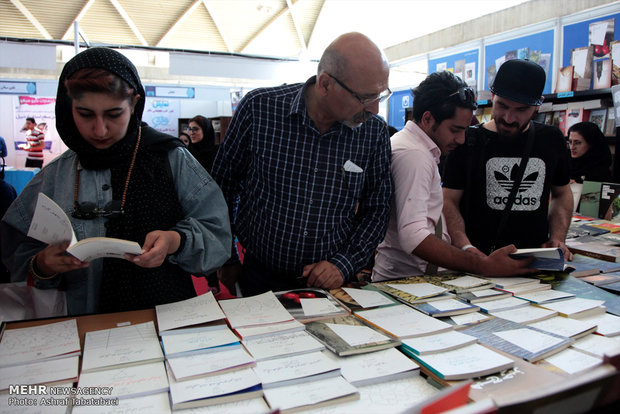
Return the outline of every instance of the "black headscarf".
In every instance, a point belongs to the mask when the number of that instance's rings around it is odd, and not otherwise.
[[[196,143],[192,143],[189,149],[192,154],[199,162],[207,172],[211,173],[212,168],[218,148],[215,144],[215,132],[210,120],[203,116],[199,115],[192,118],[189,122],[195,122],[202,129],[203,139]]]
[[[141,122],[145,101],[145,92],[135,67],[127,58],[112,49],[102,48],[92,48],[78,54],[65,65],[60,77],[56,105],[56,126],[61,138],[69,148],[77,153],[79,161],[84,169],[110,169],[113,200],[121,200],[139,131],[141,128],[141,138],[126,197],[125,214],[117,218],[108,218],[105,224],[107,236],[135,241],[142,245],[148,233],[155,230],[168,230],[184,217],[183,209],[178,199],[167,154],[170,149],[183,145],[179,139],[159,132]],[[86,142],[77,129],[72,114],[72,103],[64,84],[65,80],[78,70],[86,68],[97,68],[105,70],[124,80],[140,95],[129,124],[125,137],[106,149],[97,149]],[[141,268],[128,261],[105,258],[103,264],[103,275],[100,299],[100,311],[110,312],[149,308],[161,304],[186,299],[196,295],[190,275],[177,266],[165,260],[158,268]]]
[[[607,143],[604,135],[596,124],[589,122],[580,122],[571,126],[568,131],[569,137],[571,132],[576,132],[580,134],[589,145],[588,151],[580,157],[570,159],[571,171],[571,178],[581,183],[585,176],[585,180],[602,182],[611,180],[610,169],[612,158],[608,143]]]

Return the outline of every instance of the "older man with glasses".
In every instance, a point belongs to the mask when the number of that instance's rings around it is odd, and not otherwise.
[[[221,187],[228,202],[235,234],[246,251],[242,268],[238,263],[225,266],[221,273],[224,281],[230,288],[239,275],[239,285],[244,295],[309,286],[335,289],[350,280],[366,264],[384,235],[392,196],[392,183],[390,173],[390,147],[387,126],[377,115],[380,103],[391,95],[388,85],[389,67],[384,55],[372,41],[360,33],[348,33],[337,38],[325,50],[318,66],[318,73],[305,83],[258,89],[248,93],[241,102],[232,120],[215,162],[213,176]]]
[[[414,91],[413,121],[408,121],[403,130],[392,136],[392,171],[395,187],[395,193],[385,240],[379,245],[372,277],[373,282],[436,273],[439,267],[485,275],[502,276],[531,273],[533,269],[526,269],[529,262],[511,259],[509,254],[517,249],[513,246],[508,246],[489,256],[482,257],[462,250],[451,245],[442,212],[443,203],[441,181],[438,166],[440,155],[445,155],[465,142],[465,133],[471,122],[473,111],[477,106],[474,91],[452,73],[446,71],[430,74]]]

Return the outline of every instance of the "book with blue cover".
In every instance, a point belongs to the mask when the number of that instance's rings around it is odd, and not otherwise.
[[[461,331],[463,333],[472,336],[477,337],[480,343],[490,346],[496,349],[518,357],[530,362],[534,362],[556,353],[570,346],[573,341],[569,338],[558,335],[525,325],[500,318],[494,318],[494,319]]]

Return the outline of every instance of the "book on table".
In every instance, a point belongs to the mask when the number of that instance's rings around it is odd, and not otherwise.
[[[461,314],[438,318],[438,319],[451,325],[457,330],[465,329],[466,327],[475,325],[479,323],[482,323],[494,317],[494,316],[480,312],[473,312],[471,313]]]
[[[387,307],[355,312],[355,316],[359,317],[374,326],[394,337],[400,339],[411,337],[421,336],[446,331],[453,329],[452,325],[446,323],[417,311],[406,305],[396,305]]]
[[[444,299],[446,300],[441,300],[429,302],[425,302],[412,305],[413,308],[419,311],[435,318],[480,311],[480,307],[467,302],[454,299]]]
[[[341,368],[339,363],[329,356],[329,351],[322,352],[318,351],[299,355],[287,356],[269,360],[259,361],[253,369],[255,373],[261,381],[263,389],[266,389],[302,383],[339,376],[341,375]]]
[[[477,338],[457,331],[448,331],[437,334],[405,339],[402,342],[402,348],[419,355],[438,353],[448,351],[469,345],[478,342]]]
[[[403,352],[410,356],[417,362],[429,370],[443,380],[458,380],[474,378],[499,372],[512,367],[514,364],[512,360],[498,353],[491,349],[478,344],[471,344],[466,346],[457,348],[449,351],[434,354],[418,355],[404,347]]]
[[[211,375],[218,375],[227,372],[249,368],[256,365],[255,359],[249,355],[245,348],[238,346],[233,348],[227,347],[222,347],[226,350],[221,350],[216,353],[200,353],[174,357],[167,358],[169,373],[173,374],[175,380],[180,381],[198,378]]]
[[[501,290],[508,293],[512,294],[513,296],[517,296],[521,294],[529,293],[547,290],[549,290],[553,287],[551,285],[550,285],[539,281],[525,284],[521,284],[509,287],[499,288]]]
[[[539,305],[538,306],[558,312],[561,316],[573,318],[583,317],[583,316],[600,314],[605,313],[606,309],[603,305],[605,303],[603,300],[599,300],[583,298],[573,298],[561,301],[544,303]]]
[[[323,351],[340,366],[342,375],[348,382],[357,387],[371,385],[419,375],[419,365],[414,362],[396,348],[389,348],[389,349],[343,357],[339,357],[328,351]]]
[[[196,329],[219,329],[224,323],[225,316],[211,290],[204,294],[181,301],[155,306],[159,335],[164,335],[177,334],[189,332],[196,332]]]
[[[229,329],[227,325],[220,325],[207,330],[200,328],[193,330],[188,330],[184,333],[168,334],[161,336],[162,345],[166,358],[191,355],[201,353],[212,353],[229,350],[233,347],[240,347],[239,338]]]
[[[509,292],[504,291],[497,288],[492,288],[490,289],[486,289],[469,292],[463,292],[458,294],[457,298],[468,302],[473,304],[510,297],[513,295]]]
[[[262,396],[263,392],[259,378],[254,372],[252,368],[244,369],[220,374],[182,381],[176,381],[173,376],[169,376],[170,388],[170,398],[173,410],[201,407],[230,402],[256,398]]]
[[[605,337],[600,335],[590,334],[576,340],[572,345],[573,348],[597,357],[602,358],[609,356],[617,355],[620,351],[620,346],[617,339]]]
[[[393,347],[400,345],[400,341],[386,335],[377,329],[367,324],[359,318],[348,315],[332,318],[324,319],[306,323],[306,331],[322,343],[331,351],[340,356],[344,356],[370,352]]]
[[[503,311],[531,305],[528,301],[514,297],[509,297],[507,298],[501,299],[484,302],[479,304],[482,312],[489,313],[500,311]]]
[[[373,286],[382,291],[405,303],[413,304],[434,299],[443,299],[455,296],[447,292],[447,288],[438,286],[434,284],[425,282],[417,282],[403,283],[402,280],[395,281],[374,283]]]
[[[243,340],[242,343],[251,355],[258,361],[292,355],[296,355],[323,350],[325,346],[311,335],[304,331],[299,331],[285,334],[280,334],[248,340]]]
[[[568,348],[558,353],[548,357],[542,362],[552,365],[568,375],[573,375],[595,367],[603,363],[602,359],[572,348]]]
[[[0,367],[0,391],[7,390],[10,386],[15,384],[24,385],[44,384],[47,385],[59,385],[65,382],[74,382],[78,380],[79,356],[72,356],[70,357],[36,361],[19,365]]]
[[[595,332],[597,327],[596,323],[586,322],[560,316],[555,316],[555,317],[548,319],[527,324],[530,326],[547,332],[548,332],[574,339],[582,337],[591,333]]]
[[[533,362],[558,352],[570,346],[573,341],[569,338],[537,329],[530,326],[499,318],[495,318],[485,323],[468,328],[460,332],[465,334],[477,337],[481,343],[524,359],[530,362]]]
[[[27,236],[51,245],[66,242],[70,242],[67,252],[82,261],[87,262],[100,257],[117,258],[123,259],[125,254],[140,255],[142,250],[139,244],[133,241],[104,237],[93,237],[77,241],[71,222],[61,207],[43,193],[39,193],[35,210]]]
[[[81,351],[76,319],[71,319],[65,321],[29,327],[6,330],[0,342],[0,367],[13,366],[38,361],[70,357],[80,355]]]
[[[586,242],[578,241],[581,239],[572,239],[566,241],[566,245],[573,254],[580,254],[611,262],[619,262],[618,258],[620,257],[620,247],[597,242]]]
[[[359,399],[359,393],[355,387],[349,383],[341,376],[339,376],[320,380],[266,389],[264,391],[264,397],[272,410],[278,410],[282,413],[287,413],[304,409],[316,408],[328,405]]]
[[[551,318],[559,314],[557,313],[559,312],[551,310],[530,305],[514,309],[490,312],[493,316],[514,322],[524,324],[532,323]]]
[[[274,293],[276,297],[284,307],[296,320],[305,322],[330,317],[342,315],[346,315],[350,312],[328,292],[324,290],[316,288],[305,288],[276,292]]]
[[[281,334],[291,333],[305,330],[305,325],[295,320],[284,322],[274,324],[236,328],[234,331],[240,339],[247,340],[261,338],[274,335]]]
[[[237,298],[232,299],[220,300],[219,304],[225,315],[231,328],[235,329],[248,327],[261,326],[292,321],[294,318],[280,302],[272,291],[253,296]]]
[[[578,320],[595,323],[597,327],[596,333],[603,336],[612,337],[620,335],[620,317],[607,313],[600,314],[582,316],[575,318]]]
[[[107,398],[130,398],[163,392],[168,390],[169,386],[165,368],[163,362],[152,362],[138,365],[126,366],[91,372],[81,372],[77,386],[82,389],[93,387],[101,389],[105,387],[109,388],[110,393],[105,396]]]
[[[359,310],[396,304],[396,299],[392,298],[387,294],[377,289],[371,284],[367,284],[364,288],[343,287],[338,289],[329,290],[331,294],[351,310]]]
[[[81,373],[139,364],[162,361],[163,355],[153,321],[143,323],[95,331],[85,332],[84,349]]]
[[[580,279],[595,286],[602,286],[614,283],[620,282],[620,274],[599,274],[595,275],[581,277]]]
[[[564,300],[575,297],[574,294],[557,290],[550,290],[543,291],[529,292],[526,293],[516,294],[515,297],[528,301],[535,304],[542,304],[551,302]]]
[[[572,272],[570,272],[571,276],[577,277],[593,275],[601,273],[607,273],[620,271],[620,263],[611,262],[594,258],[592,257],[579,254],[574,254],[571,264],[576,269]]]

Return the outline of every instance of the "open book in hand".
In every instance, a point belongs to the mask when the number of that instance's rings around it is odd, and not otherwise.
[[[124,258],[125,253],[140,255],[143,251],[138,243],[126,240],[104,237],[94,237],[84,239],[78,242],[72,228],[71,222],[63,210],[52,200],[43,193],[39,193],[34,215],[27,236],[48,244],[55,244],[70,241],[67,252],[82,261],[88,261],[101,257]]]
[[[528,267],[547,271],[571,271],[575,268],[565,264],[564,254],[561,248],[557,247],[550,248],[538,248],[518,249],[509,255],[516,259],[524,259],[530,257],[534,257],[534,259]]]

